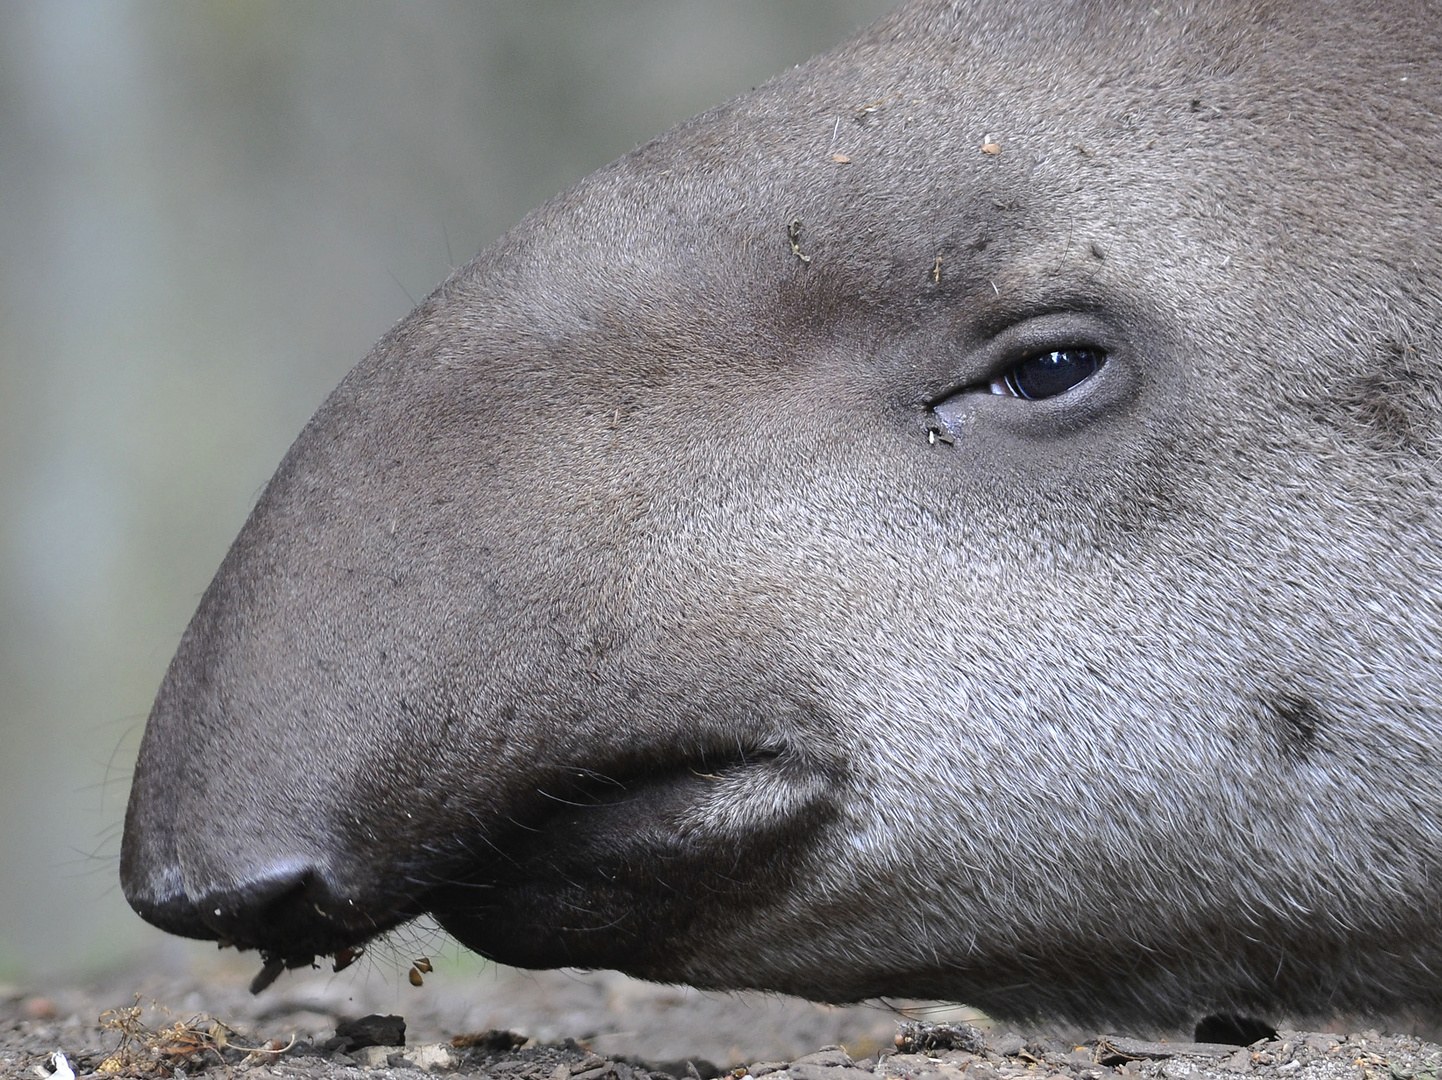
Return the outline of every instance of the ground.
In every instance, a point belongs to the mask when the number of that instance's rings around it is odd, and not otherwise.
[[[0,987],[0,1077],[132,1077],[225,1077],[240,1080],[410,1080],[428,1075],[495,1080],[691,1080],[725,1074],[762,1080],[1166,1080],[1227,1080],[1240,1074],[1262,1080],[1437,1080],[1442,1047],[1404,1034],[1284,1032],[1246,1048],[1208,1044],[1144,1043],[1113,1037],[1018,1035],[961,1010],[909,1002],[833,1008],[769,994],[715,994],[640,983],[611,973],[521,972],[462,963],[408,976],[408,960],[364,960],[347,973],[288,972],[259,996],[248,993],[252,971],[231,957],[197,962],[191,953],[183,963],[161,959],[86,983]]]

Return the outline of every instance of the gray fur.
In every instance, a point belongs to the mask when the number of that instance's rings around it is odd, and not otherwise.
[[[1286,1012],[1434,1010],[1442,1003],[1442,523],[1438,502],[1442,282],[1442,14],[1431,2],[989,2],[909,4],[849,43],[646,145],[543,206],[441,286],[348,376],[298,438],[205,595],[150,716],[129,808],[121,878],[136,909],[175,932],[227,939],[294,963],[342,948],[428,909],[472,947],[515,964],[606,966],[707,987],[766,987],[834,1001],[895,994],[960,999],[999,1015],[1140,1026],[1186,1023],[1211,1010]],[[1067,394],[1036,402],[986,394],[986,384],[1024,354],[1081,344],[1107,350],[1102,370]]]

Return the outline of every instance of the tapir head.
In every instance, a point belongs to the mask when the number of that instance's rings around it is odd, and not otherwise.
[[[121,880],[135,909],[168,931],[260,949],[272,967],[350,948],[425,912],[478,952],[515,965],[606,967],[709,987],[765,987],[837,1001],[886,994],[962,999],[1002,1015],[1177,1024],[1211,1009],[1370,1010],[1442,1003],[1442,737],[1439,327],[1442,323],[1442,66],[1435,12],[1416,4],[1106,3],[912,3],[850,43],[645,146],[542,207],[429,296],[345,379],[293,445],[204,597],[159,693],[141,748],[126,824]]]

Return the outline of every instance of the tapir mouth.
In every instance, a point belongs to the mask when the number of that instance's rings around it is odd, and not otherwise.
[[[837,813],[842,770],[791,750],[772,749],[708,756],[668,770],[650,772],[622,784],[606,779],[555,803],[549,812],[508,844],[500,870],[435,892],[427,908],[461,943],[497,961],[523,967],[618,967],[638,974],[675,967],[674,943],[694,940],[696,928],[741,920],[787,890],[808,852]]]
[[[634,972],[664,961],[665,943],[718,912],[735,919],[764,897],[781,894],[794,862],[833,815],[840,771],[787,747],[736,748],[681,757],[660,765],[628,760],[605,766],[553,770],[480,828],[476,819],[428,822],[437,840],[428,852],[379,853],[366,876],[378,885],[360,888],[329,861],[280,860],[237,886],[192,897],[181,889],[145,896],[126,874],[127,897],[142,917],[170,932],[260,952],[264,966],[251,987],[259,993],[285,969],[316,965],[318,957],[334,956],[339,971],[371,940],[417,917],[429,914],[464,945],[498,961],[524,967],[624,967]]]

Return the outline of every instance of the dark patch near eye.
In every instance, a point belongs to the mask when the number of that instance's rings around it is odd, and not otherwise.
[[[1439,418],[1442,414],[1442,394],[1438,388],[1442,375],[1411,346],[1391,339],[1381,342],[1365,370],[1349,372],[1323,388],[1322,393],[1301,400],[1311,418],[1377,451],[1391,454],[1418,453],[1437,446]]]
[[[1262,703],[1264,725],[1271,731],[1282,757],[1294,761],[1307,760],[1315,750],[1325,723],[1325,717],[1312,701],[1299,695],[1286,694]]]

